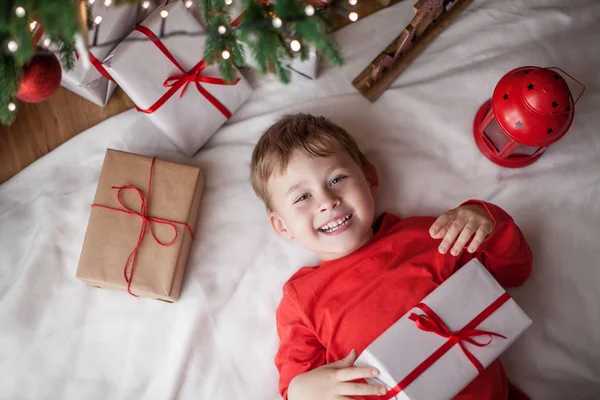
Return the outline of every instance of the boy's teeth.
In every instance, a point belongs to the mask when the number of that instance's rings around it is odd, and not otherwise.
[[[333,222],[331,222],[327,224],[320,228],[321,231],[330,233],[336,230],[343,225],[350,219],[350,215],[347,216],[339,219]]]

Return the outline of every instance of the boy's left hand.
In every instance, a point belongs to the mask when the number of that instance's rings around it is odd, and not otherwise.
[[[430,234],[432,238],[437,239],[444,237],[438,249],[440,253],[445,254],[454,242],[451,252],[452,255],[457,256],[472,236],[475,235],[468,248],[469,253],[474,253],[486,237],[493,231],[494,225],[493,221],[491,217],[483,206],[478,204],[467,204],[447,211],[438,218],[430,228]]]

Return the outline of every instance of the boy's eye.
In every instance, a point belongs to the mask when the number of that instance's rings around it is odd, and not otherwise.
[[[335,178],[330,182],[331,187],[332,186],[335,185],[342,181],[342,180],[346,178],[346,176],[339,176]]]
[[[309,196],[308,194],[303,194],[305,195],[302,195],[295,200],[294,203],[295,204],[299,202],[301,202],[306,200],[310,197]]]

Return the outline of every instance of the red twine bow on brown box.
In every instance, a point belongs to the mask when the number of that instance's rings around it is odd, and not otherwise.
[[[240,79],[238,78],[233,82],[228,82],[224,79],[200,75],[200,74],[206,67],[206,63],[203,59],[191,69],[186,72],[179,63],[154,33],[145,26],[139,25],[135,29],[143,34],[151,40],[154,44],[175,66],[183,74],[170,77],[163,82],[163,86],[171,88],[150,107],[146,109],[142,109],[136,106],[136,110],[149,114],[153,113],[158,109],[182,87],[180,99],[190,83],[194,83],[198,91],[216,108],[228,119],[232,114],[223,104],[200,85],[200,82],[218,85],[236,85]]]
[[[421,309],[425,314],[410,313],[409,319],[414,322],[418,328],[424,331],[431,332],[449,339],[435,351],[404,378],[393,388],[384,395],[376,398],[383,400],[387,400],[392,398],[402,391],[406,389],[413,381],[438,360],[455,345],[459,345],[469,360],[475,367],[480,374],[484,369],[482,365],[469,350],[465,347],[464,342],[469,343],[478,347],[484,347],[491,344],[494,336],[506,339],[506,337],[498,333],[474,329],[510,299],[510,295],[505,292],[503,294],[460,330],[453,332],[449,329],[440,317],[429,307],[423,303],[419,303],[416,307]],[[483,343],[477,341],[472,337],[487,336],[489,340]]]
[[[151,186],[153,168],[156,157],[153,157],[151,161],[147,195],[144,197],[141,190],[132,185],[121,186],[121,187],[114,186],[110,187],[117,190],[117,199],[123,209],[114,208],[96,204],[92,204],[92,207],[101,208],[135,216],[141,218],[142,224],[137,244],[126,259],[123,270],[124,278],[127,283],[127,292],[133,296],[138,297],[137,295],[131,292],[131,283],[136,261],[137,254],[148,228],[155,242],[164,247],[168,247],[174,244],[178,237],[177,225],[187,228],[192,238],[194,237],[191,227],[186,223],[179,222],[156,217],[152,217],[148,215],[149,198]],[[123,190],[133,190],[139,195],[141,202],[140,212],[136,212],[124,204],[121,200],[120,195]],[[164,243],[158,240],[152,229],[151,223],[163,224],[169,226],[173,229],[174,233],[173,239],[169,243]],[[128,266],[131,260],[131,268],[128,275]]]

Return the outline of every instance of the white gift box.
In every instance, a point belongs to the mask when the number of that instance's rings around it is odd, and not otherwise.
[[[531,325],[531,320],[478,260],[473,259],[456,272],[414,308],[400,319],[373,342],[360,354],[355,363],[357,367],[376,367],[381,373],[376,379],[366,379],[370,383],[385,384],[389,392],[381,399],[413,400],[418,399],[435,400],[452,398],[478,376],[479,370],[487,367],[519,337]],[[493,333],[504,336],[474,335],[472,329]],[[441,319],[439,333],[431,321],[436,321],[435,314]],[[416,321],[429,328],[434,327],[433,331],[421,330]],[[444,331],[444,323],[447,329],[446,336],[439,335]],[[468,339],[486,346],[470,344]],[[432,318],[426,317],[427,313],[434,314]]]
[[[64,67],[61,81],[61,85],[67,89],[99,106],[105,107],[117,87],[115,82],[106,78],[92,65],[84,76],[83,80],[79,81],[71,75],[71,72],[78,69],[83,68],[82,63],[77,62],[71,71],[65,71]]]
[[[317,79],[318,73],[318,68],[320,57],[312,48],[309,52],[309,58],[304,61],[298,58],[281,60],[283,67],[291,71],[291,81],[298,79],[308,79],[312,80]],[[251,52],[247,44],[243,42],[241,42],[242,47],[246,55],[246,66],[253,69],[258,69],[258,65]]]
[[[103,1],[97,1],[91,7],[91,12],[94,19],[99,18],[100,24],[92,26],[88,34],[89,55],[76,53],[76,59],[72,70],[66,70],[61,64],[62,70],[61,86],[100,106],[105,106],[113,93],[117,86],[115,82],[108,79],[102,73],[106,74],[101,63],[110,52],[117,46],[119,39],[123,38],[131,32],[135,26],[138,10],[138,5],[125,5],[105,7]],[[46,36],[42,35],[43,30],[36,33],[40,45],[44,43]],[[54,51],[59,50],[52,42],[47,48]]]
[[[320,57],[313,48],[309,52],[309,58],[303,61],[299,59],[294,59],[290,62],[284,64],[288,69],[292,71],[292,75],[298,75],[308,79],[316,79],[318,75],[318,68]],[[294,76],[295,79],[298,76]]]
[[[170,139],[180,150],[189,156],[193,155],[227,120],[250,96],[252,89],[245,79],[236,71],[238,81],[233,84],[225,82],[219,74],[218,65],[201,65],[204,55],[205,31],[181,2],[174,2],[158,8],[139,26],[132,32],[127,40],[118,45],[105,63],[106,68],[110,74],[136,105],[140,111],[147,113],[149,117]],[[168,18],[163,18],[159,15],[165,9],[168,13]],[[177,32],[186,32],[178,36]]]

